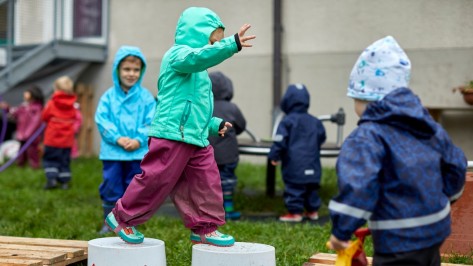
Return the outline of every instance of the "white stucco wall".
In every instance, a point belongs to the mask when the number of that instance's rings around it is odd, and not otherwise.
[[[349,72],[359,54],[367,45],[386,35],[393,35],[405,49],[413,64],[412,87],[426,105],[438,107],[451,107],[469,110],[473,108],[463,103],[459,94],[451,94],[451,87],[459,85],[473,78],[473,36],[471,32],[473,17],[469,15],[473,9],[473,1],[467,0],[444,1],[440,0],[367,0],[363,1],[349,0],[340,1],[320,0],[284,0],[283,7],[283,74],[284,88],[288,83],[301,82],[307,85],[311,94],[311,113],[316,115],[333,113],[342,106],[347,114],[347,124],[345,128],[345,137],[356,125],[356,118],[352,109],[352,101],[345,96]],[[239,105],[248,121],[248,126],[260,137],[269,137],[271,130],[272,98],[272,42],[273,34],[272,20],[273,0],[251,0],[229,1],[203,0],[195,1],[145,0],[136,1],[112,0],[110,8],[110,50],[108,63],[90,68],[81,79],[85,82],[90,82],[97,88],[95,101],[111,83],[111,64],[115,52],[123,44],[140,46],[147,58],[148,68],[143,84],[155,95],[157,76],[162,56],[172,44],[176,22],[183,9],[193,5],[209,7],[219,14],[226,27],[226,35],[234,34],[243,23],[251,23],[253,27],[248,33],[257,35],[253,48],[245,50],[215,68],[224,72],[232,79],[235,89],[234,102]],[[473,155],[472,123],[460,125],[461,121],[456,110],[453,114],[446,112],[441,121],[451,133],[453,140],[464,149],[471,159]],[[335,127],[327,126],[330,141],[335,138]],[[98,151],[100,136],[96,133],[95,143]],[[467,118],[473,116],[473,112],[459,113]],[[255,161],[255,157],[243,157],[243,160]],[[329,165],[335,160],[325,160]]]

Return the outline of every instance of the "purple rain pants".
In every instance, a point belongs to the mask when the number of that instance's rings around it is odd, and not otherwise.
[[[206,234],[216,230],[218,226],[225,224],[225,212],[223,206],[223,200],[220,177],[217,165],[215,161],[213,149],[210,145],[204,148],[182,142],[150,137],[148,142],[149,150],[141,162],[142,173],[135,175],[122,198],[118,200],[113,212],[118,223],[124,227],[134,226],[144,223],[152,217],[169,195],[180,214],[185,226],[197,234]]]

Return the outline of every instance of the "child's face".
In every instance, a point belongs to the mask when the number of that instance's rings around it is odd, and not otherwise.
[[[209,44],[213,45],[214,43],[219,41],[223,39],[224,37],[224,30],[221,28],[217,28],[217,29],[213,31],[209,39]]]
[[[366,109],[366,107],[368,103],[369,102],[357,99],[354,99],[354,103],[355,111],[358,116],[358,117],[362,117],[361,116]]]
[[[141,72],[142,65],[141,61],[137,58],[134,58],[137,60],[129,60],[126,58],[120,63],[119,70],[119,74],[120,84],[123,90],[128,91],[138,80],[140,76]]]
[[[28,102],[29,101],[30,101],[32,97],[30,92],[29,91],[25,91],[23,94],[23,97],[24,101]]]

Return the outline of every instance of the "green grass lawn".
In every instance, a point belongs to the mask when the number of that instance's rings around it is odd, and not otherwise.
[[[1,208],[0,221],[0,235],[11,236],[87,240],[102,237],[96,233],[102,225],[102,214],[101,203],[98,193],[98,187],[101,182],[102,163],[96,158],[80,158],[72,162],[73,180],[69,191],[60,190],[46,191],[42,190],[45,180],[43,171],[12,166],[0,174],[0,204]],[[277,265],[301,265],[308,260],[311,255],[317,252],[331,252],[324,246],[330,234],[330,223],[320,225],[313,223],[289,224],[277,222],[276,216],[285,211],[281,195],[283,186],[278,170],[275,198],[265,197],[265,166],[241,163],[237,169],[239,180],[236,198],[236,208],[243,212],[244,219],[237,221],[230,221],[220,230],[234,236],[238,242],[253,242],[275,246]],[[180,219],[168,216],[158,215],[139,227],[146,237],[161,239],[165,242],[167,262],[170,266],[190,265],[192,246],[189,240],[189,230],[184,227]],[[334,169],[324,169],[320,193],[324,203],[320,211],[321,216],[328,216],[327,203],[336,192],[336,177]],[[452,262],[461,263],[473,263],[472,258],[454,257]],[[371,244],[367,243],[366,247],[368,255],[372,254]],[[76,265],[86,265],[81,262]]]

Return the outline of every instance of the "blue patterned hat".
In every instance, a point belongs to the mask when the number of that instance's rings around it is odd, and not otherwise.
[[[369,101],[378,101],[384,98],[385,95],[398,88],[404,87],[408,87],[410,78],[411,64],[409,59],[403,50],[392,36],[388,36],[375,42],[366,48],[359,57],[351,72],[350,76],[347,96],[353,98]]]

